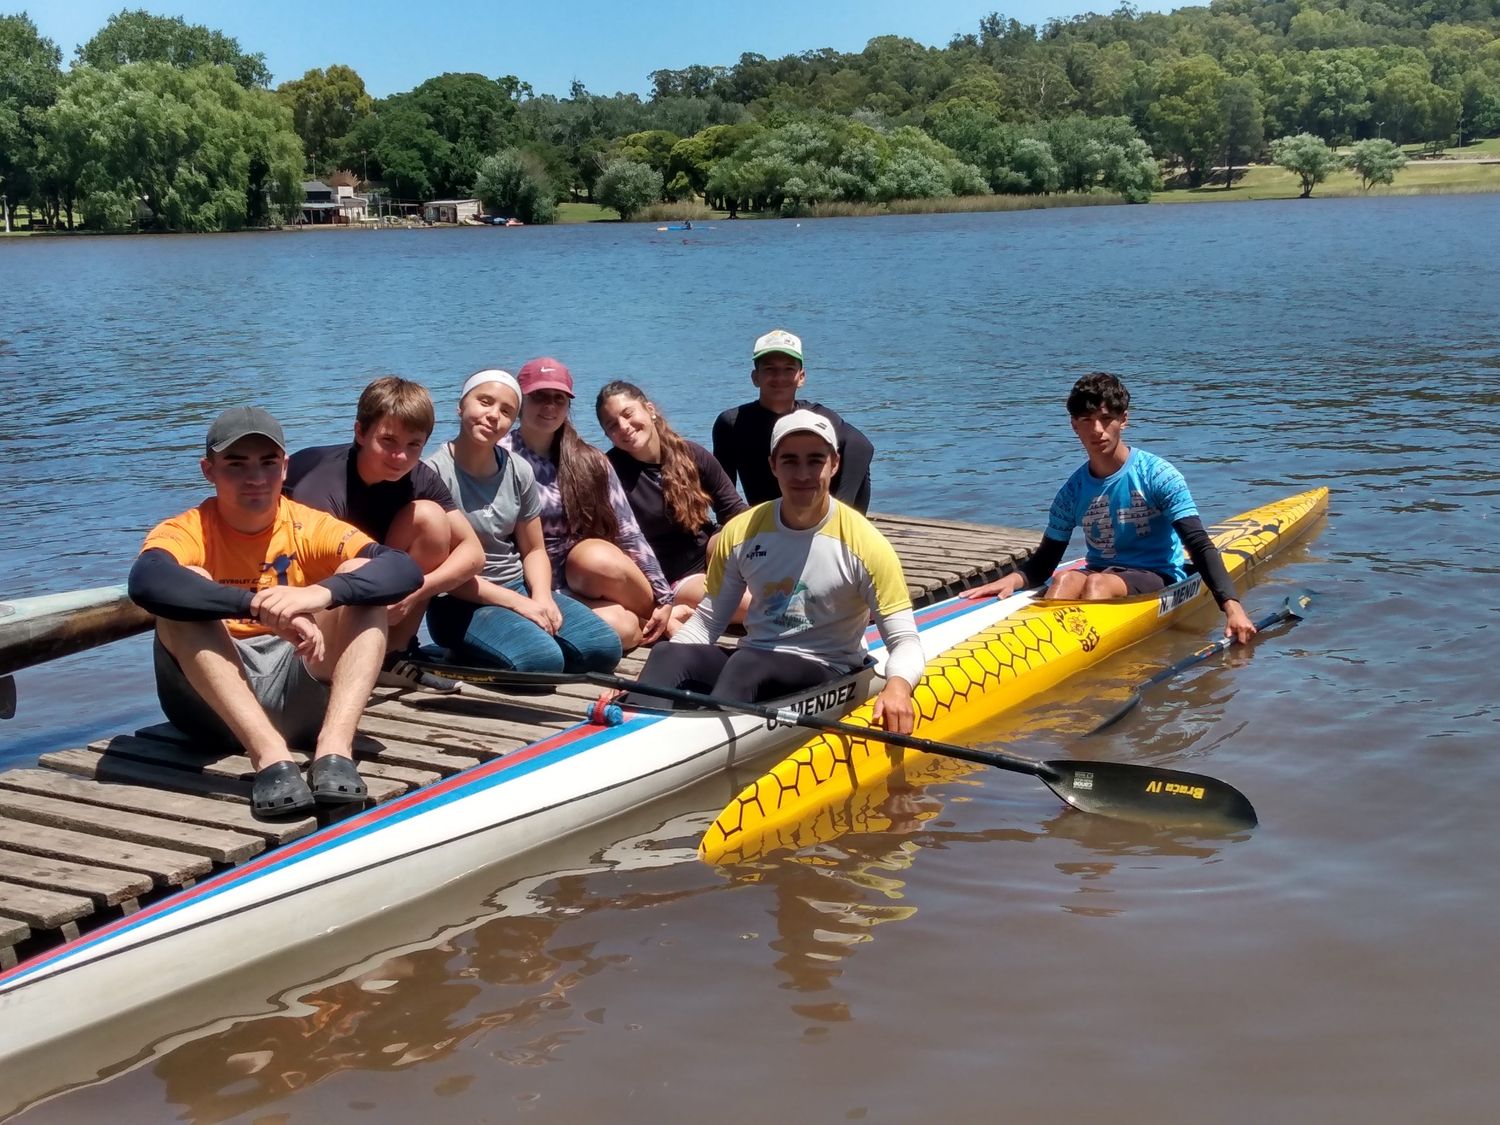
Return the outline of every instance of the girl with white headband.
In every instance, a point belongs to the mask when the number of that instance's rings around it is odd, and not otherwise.
[[[500,445],[519,414],[522,395],[517,379],[499,368],[478,371],[464,382],[458,406],[459,433],[424,460],[440,475],[482,542],[487,560],[481,575],[430,604],[426,620],[434,641],[464,658],[514,670],[543,672],[610,671],[617,665],[623,652],[617,632],[589,608],[553,586],[553,577],[540,522],[541,500],[531,465]]]

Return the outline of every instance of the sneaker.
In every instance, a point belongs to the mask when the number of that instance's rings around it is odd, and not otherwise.
[[[377,686],[417,689],[446,694],[456,693],[459,689],[458,681],[432,673],[410,662],[405,653],[397,652],[387,654],[377,679]]]

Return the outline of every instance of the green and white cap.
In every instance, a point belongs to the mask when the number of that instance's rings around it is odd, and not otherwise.
[[[767,354],[780,353],[788,355],[800,362],[803,362],[802,342],[798,336],[778,327],[756,339],[753,352],[753,359],[758,359]]]

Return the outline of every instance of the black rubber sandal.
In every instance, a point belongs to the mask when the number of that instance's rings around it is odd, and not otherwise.
[[[278,817],[303,813],[314,807],[314,797],[295,762],[283,761],[263,768],[256,772],[252,789],[252,807],[254,815],[261,817]]]
[[[363,802],[367,796],[367,788],[352,759],[337,755],[328,755],[315,759],[309,772],[311,795],[317,802],[325,804],[345,804]]]

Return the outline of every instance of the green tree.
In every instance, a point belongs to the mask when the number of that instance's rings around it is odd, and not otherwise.
[[[410,92],[387,100],[426,119],[426,128],[436,135],[439,143],[427,139],[413,148],[438,161],[425,167],[425,177],[434,195],[465,197],[473,193],[480,163],[487,157],[522,140],[515,123],[519,98],[530,92],[530,87],[512,75],[493,79],[474,73],[448,73],[425,81]]]
[[[682,138],[665,130],[648,130],[630,134],[618,142],[614,155],[618,159],[645,164],[667,178],[674,148]]]
[[[517,218],[529,224],[550,223],[555,215],[555,189],[538,157],[517,148],[510,148],[488,158],[480,164],[475,193],[489,210]]]
[[[1332,144],[1348,143],[1369,115],[1371,108],[1369,84],[1357,58],[1369,52],[1347,51],[1316,51],[1308,55],[1305,68],[1298,77],[1297,115],[1302,131],[1317,133]]]
[[[366,91],[362,78],[350,67],[336,64],[327,68],[308,70],[301,79],[288,81],[277,87],[276,94],[291,111],[294,128],[302,140],[308,159],[308,170],[315,175],[330,167],[343,155],[342,142],[358,122],[373,112],[374,102]]]
[[[132,63],[106,72],[84,66],[71,75],[55,104],[46,112],[43,137],[46,158],[53,166],[78,170],[77,196],[86,223],[101,229],[123,229],[133,225],[143,209],[157,228],[194,231],[235,230],[275,215],[285,218],[301,199],[302,144],[291,127],[290,112],[267,91],[240,86],[229,68],[216,66],[182,70],[165,63]]]
[[[760,126],[753,123],[736,125],[714,125],[677,142],[671,150],[669,171],[673,177],[682,176],[687,180],[691,191],[706,196],[709,177],[718,162],[732,155],[738,147],[760,131]]]
[[[1223,89],[1228,77],[1216,61],[1207,55],[1199,55],[1168,65],[1158,78],[1156,100],[1149,110],[1150,121],[1162,151],[1176,156],[1182,163],[1189,186],[1201,186],[1211,161],[1223,151],[1225,131]]]
[[[1457,125],[1460,100],[1458,95],[1433,83],[1424,68],[1414,64],[1404,64],[1393,68],[1375,86],[1374,114],[1388,124],[1393,138],[1398,144],[1405,140],[1446,140]]]
[[[643,163],[625,160],[615,160],[605,167],[598,182],[595,194],[600,204],[618,211],[622,220],[628,220],[641,209],[660,200],[663,194],[663,181],[660,172]]]
[[[1297,175],[1301,182],[1301,198],[1309,198],[1314,187],[1325,180],[1329,174],[1339,166],[1339,158],[1320,137],[1304,133],[1277,139],[1271,143],[1271,157],[1275,163]]]
[[[55,100],[61,80],[61,52],[55,44],[39,35],[34,23],[24,14],[0,17],[0,204],[5,232],[10,232],[16,203],[36,190],[40,159],[37,131],[41,113]]]
[[[1222,89],[1221,101],[1224,123],[1224,185],[1227,190],[1232,186],[1239,163],[1253,158],[1264,146],[1263,117],[1258,90],[1253,79],[1245,77],[1227,79]]]
[[[1473,138],[1500,134],[1500,52],[1494,60],[1487,60],[1462,75],[1459,88],[1460,108],[1460,119],[1465,136]]]
[[[76,51],[77,62],[102,70],[142,62],[159,62],[182,68],[210,65],[224,65],[232,68],[239,83],[246,87],[268,88],[271,76],[262,53],[248,54],[242,51],[237,40],[201,25],[188,25],[182,17],[163,17],[140,9],[122,11],[110,17],[105,27]]]
[[[1397,171],[1404,167],[1407,161],[1406,156],[1394,142],[1386,139],[1368,139],[1355,144],[1346,160],[1347,166],[1359,176],[1362,190],[1367,192],[1373,184],[1391,184]]]
[[[451,146],[433,127],[431,118],[403,98],[393,98],[379,104],[373,114],[359,121],[344,140],[346,158],[362,156],[367,160],[371,176],[380,180],[394,199],[406,201],[419,201],[436,197],[436,179],[450,164]]]

